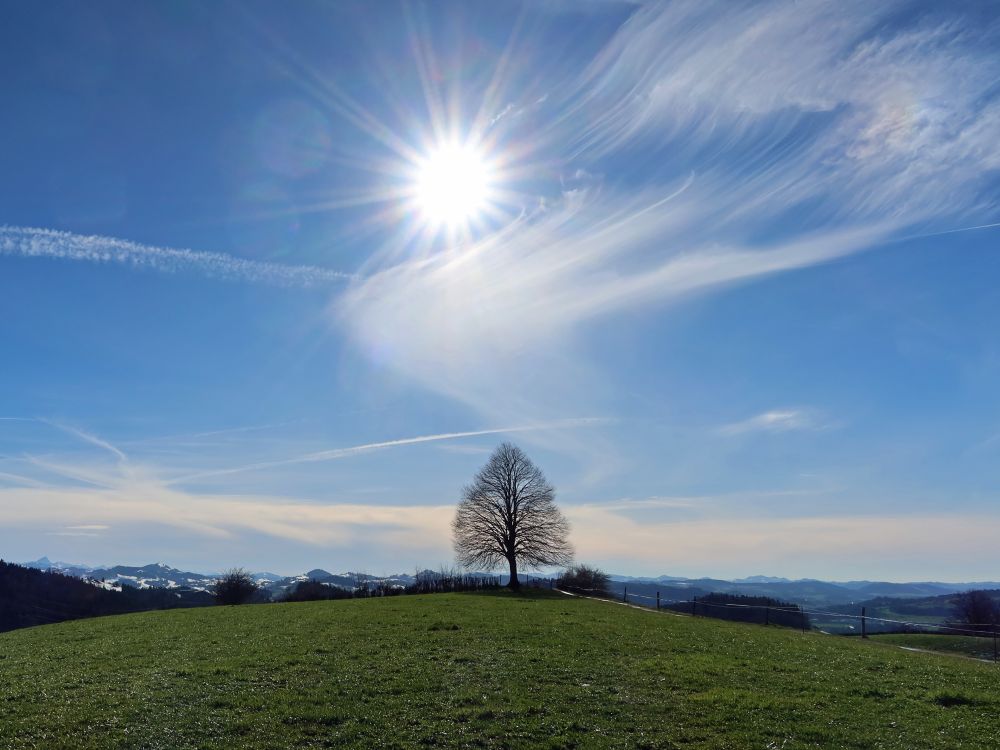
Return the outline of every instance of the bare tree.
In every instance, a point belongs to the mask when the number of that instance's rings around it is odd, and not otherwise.
[[[1000,603],[992,597],[990,592],[983,590],[971,590],[958,594],[953,600],[953,608],[957,619],[960,623],[968,625],[975,629],[982,629],[991,632],[993,627],[1000,623]]]
[[[470,569],[496,569],[506,561],[510,572],[509,586],[514,589],[519,588],[518,567],[565,566],[573,560],[573,549],[568,540],[569,524],[554,502],[555,492],[542,473],[521,449],[509,443],[502,443],[463,492],[452,526],[455,552],[459,564]]]

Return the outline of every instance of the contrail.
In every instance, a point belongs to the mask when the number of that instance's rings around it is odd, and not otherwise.
[[[83,441],[101,448],[115,455],[118,460],[122,462],[127,462],[128,458],[126,454],[114,445],[103,439],[92,434],[76,428],[46,419],[40,419],[39,421],[49,425],[72,435]]]
[[[188,433],[145,438],[128,441],[124,445],[141,445],[169,441],[186,440],[226,435],[247,433],[266,430],[295,424],[305,420],[298,419],[279,422],[220,429],[195,433]]]
[[[29,227],[4,226],[0,226],[0,254],[32,258],[41,257],[100,263],[116,263],[168,273],[195,271],[214,278],[272,284],[288,287],[308,287],[339,282],[356,278],[353,274],[313,266],[290,265],[246,259],[220,253],[152,246],[110,237],[81,235],[62,231]]]
[[[203,478],[233,474],[291,464],[335,460],[370,451],[423,443],[496,434],[535,431],[575,427],[606,423],[609,420],[602,418],[574,418],[539,424],[471,431],[445,433],[404,438],[316,452],[285,459],[263,462],[226,469],[207,471],[171,479],[167,484],[175,484]]]
[[[42,417],[8,417],[0,416],[0,421],[9,421],[28,422],[46,425],[72,435],[87,443],[97,446],[113,454],[122,462],[128,462],[128,456],[113,444],[89,432]]]
[[[900,238],[895,242],[907,241],[917,239],[927,238],[964,232],[1000,227],[1000,222],[952,229],[922,234],[912,235]]]

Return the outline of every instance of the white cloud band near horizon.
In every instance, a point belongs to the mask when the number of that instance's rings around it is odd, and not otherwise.
[[[624,573],[731,576],[763,571],[792,578],[831,576],[892,580],[981,580],[990,577],[981,564],[993,552],[1000,516],[938,513],[905,515],[890,514],[767,518],[706,516],[668,520],[643,517],[643,509],[690,511],[688,501],[661,500],[563,504],[579,560]],[[387,556],[404,554],[426,568],[451,559],[450,525],[455,505],[374,505],[346,502],[320,503],[285,497],[190,494],[163,487],[141,498],[129,490],[32,488],[0,490],[0,507],[7,509],[0,542],[9,548],[13,537],[32,531],[51,537],[53,546],[36,554],[66,556],[61,542],[92,546],[95,557],[110,544],[122,545],[137,534],[204,538],[246,550],[247,559],[259,553],[245,546],[247,537],[257,535],[305,546],[317,566],[332,555],[343,559],[348,550],[363,549]],[[272,552],[270,558],[252,559],[255,568],[286,569]]]

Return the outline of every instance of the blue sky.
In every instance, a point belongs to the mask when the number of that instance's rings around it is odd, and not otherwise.
[[[0,10],[0,226],[0,556],[17,561],[41,556],[96,564],[162,561],[200,571],[237,565],[290,573],[313,567],[389,572],[450,562],[449,522],[461,488],[500,440],[515,440],[546,470],[571,521],[578,558],[620,573],[685,575],[968,580],[996,578],[1000,521],[1000,295],[1000,147],[1000,12],[984,3],[626,3],[541,1],[533,3],[49,3]],[[449,148],[480,170],[487,188],[464,217],[442,223],[429,209],[424,186]],[[450,201],[473,200],[461,184]]]

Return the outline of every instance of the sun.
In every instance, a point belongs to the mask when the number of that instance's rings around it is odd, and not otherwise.
[[[494,179],[493,168],[482,152],[473,146],[457,143],[448,143],[437,147],[416,163],[413,193],[414,201],[427,224],[448,229],[460,229],[476,223],[490,206]]]

